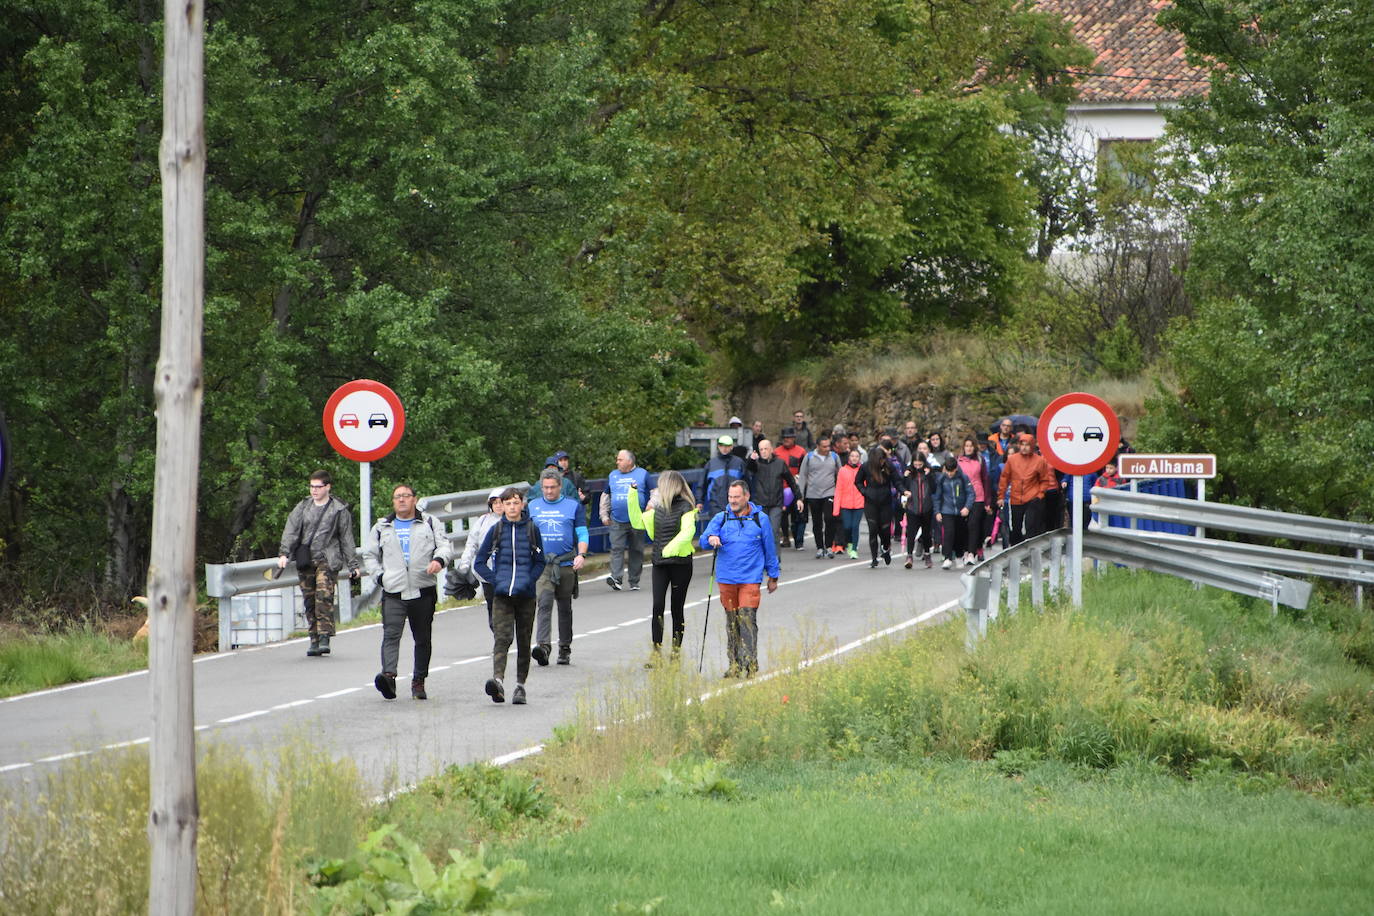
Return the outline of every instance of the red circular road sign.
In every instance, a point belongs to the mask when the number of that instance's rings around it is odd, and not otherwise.
[[[1037,436],[1042,454],[1055,469],[1067,474],[1082,475],[1097,471],[1116,454],[1120,439],[1120,425],[1117,416],[1105,401],[1095,395],[1078,392],[1060,396],[1050,403],[1039,417]]]
[[[377,381],[361,379],[348,382],[336,389],[328,400],[323,413],[323,427],[329,443],[342,457],[359,462],[369,462],[380,459],[392,451],[401,439],[405,425],[405,414],[399,397],[387,386]]]

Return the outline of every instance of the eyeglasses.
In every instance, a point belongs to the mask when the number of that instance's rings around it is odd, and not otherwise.
[[[313,489],[317,489],[324,488],[330,485],[327,484],[317,483],[310,483],[309,488]]]

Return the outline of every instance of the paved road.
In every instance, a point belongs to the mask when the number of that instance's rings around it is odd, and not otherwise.
[[[340,632],[327,659],[306,658],[304,639],[198,658],[195,665],[195,720],[205,739],[231,742],[255,753],[300,736],[355,760],[369,785],[379,792],[410,783],[450,763],[497,759],[536,745],[573,716],[579,697],[593,696],[600,688],[641,678],[649,642],[649,570],[646,563],[643,591],[612,592],[601,577],[586,580],[574,606],[575,634],[571,666],[533,667],[528,683],[529,706],[494,705],[481,689],[490,672],[490,639],[483,606],[454,608],[435,617],[428,702],[413,701],[408,694],[409,670],[398,679],[399,700],[385,701],[371,683],[378,668],[379,625]],[[951,606],[962,590],[956,571],[903,569],[898,555],[891,566],[871,569],[866,561],[816,560],[812,551],[783,550],[782,586],[765,599],[759,614],[761,667],[768,671],[770,655],[816,655],[892,627],[940,617],[930,611]],[[37,785],[62,761],[148,741],[150,699],[145,671],[0,701],[0,775],[10,786]],[[698,557],[689,598],[684,654],[695,663],[701,644],[709,555]],[[718,678],[724,668],[724,638],[718,601],[713,599],[706,650],[706,674]],[[409,668],[409,634],[402,643],[402,668]],[[510,659],[507,684],[514,682],[514,658]]]

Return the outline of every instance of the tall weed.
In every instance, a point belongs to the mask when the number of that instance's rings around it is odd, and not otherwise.
[[[361,780],[351,764],[335,762],[319,751],[302,746],[284,749],[275,766],[265,770],[232,748],[212,745],[203,752],[196,771],[199,806],[197,909],[203,912],[291,912],[307,892],[302,867],[305,859],[343,855],[354,847],[366,823],[367,802]],[[149,859],[147,833],[149,778],[146,752],[124,750],[82,758],[53,773],[37,798],[6,797],[0,804],[5,829],[0,840],[0,898],[5,912],[38,914],[122,914],[146,909]]]

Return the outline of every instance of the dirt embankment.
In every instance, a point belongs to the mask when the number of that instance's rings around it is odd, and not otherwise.
[[[866,391],[834,386],[816,386],[794,380],[749,389],[742,393],[740,416],[746,425],[757,419],[762,420],[767,434],[771,436],[790,423],[794,409],[804,408],[813,430],[828,430],[841,423],[847,431],[860,433],[866,442],[875,440],[880,432],[890,427],[900,429],[907,420],[914,420],[922,436],[936,430],[942,431],[948,440],[960,439],[973,430],[985,436],[990,425],[1000,416],[1025,410],[1016,396],[996,387],[952,389],[933,384],[897,385],[885,384]]]

